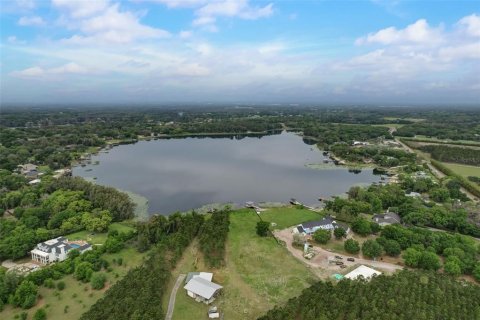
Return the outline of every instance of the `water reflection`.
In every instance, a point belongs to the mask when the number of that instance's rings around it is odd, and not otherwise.
[[[286,202],[293,197],[309,205],[318,205],[319,196],[324,198],[346,192],[351,185],[379,181],[369,168],[353,174],[346,168],[315,169],[305,166],[309,164],[322,164],[326,158],[309,140],[307,145],[301,138],[293,133],[285,133],[261,137],[223,138],[190,137],[181,139],[168,139],[118,146],[106,153],[102,153],[92,158],[92,162],[100,161],[99,165],[91,165],[74,168],[73,174],[85,177],[96,177],[99,184],[109,185],[140,194],[149,200],[150,212],[168,214],[178,210],[182,211],[198,207],[210,203],[216,203],[256,201]]]

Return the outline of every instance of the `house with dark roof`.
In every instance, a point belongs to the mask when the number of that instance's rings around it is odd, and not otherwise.
[[[92,249],[91,245],[86,242],[82,241],[70,241],[63,237],[59,237],[54,239],[48,240],[44,242],[39,243],[31,252],[32,260],[36,261],[43,264],[48,264],[57,261],[62,261],[66,259],[69,251],[75,249],[79,250],[81,254],[82,253]]]
[[[327,216],[320,220],[306,222],[301,224],[296,227],[296,232],[298,233],[305,234],[309,235],[320,229],[332,231],[336,228],[341,227],[345,229],[348,233],[350,229],[347,224],[335,221],[333,217]]]
[[[380,226],[384,226],[394,224],[401,224],[401,219],[399,215],[393,212],[387,212],[383,214],[377,214],[372,217],[373,222],[377,222]]]

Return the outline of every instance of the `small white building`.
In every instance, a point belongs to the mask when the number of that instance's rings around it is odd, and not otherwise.
[[[192,277],[184,287],[187,291],[187,295],[193,298],[198,302],[203,302],[208,305],[214,301],[216,296],[220,291],[223,287],[200,276]]]
[[[346,273],[345,278],[353,280],[357,279],[361,277],[362,277],[367,280],[374,276],[376,276],[382,274],[382,273],[376,270],[371,268],[364,265],[361,265],[355,269],[347,274]]]
[[[75,241],[69,242],[67,238],[61,237],[53,239],[37,244],[36,248],[31,251],[32,260],[36,261],[43,264],[47,264],[58,261],[62,261],[66,259],[69,251],[73,249],[77,249],[82,253],[92,249],[91,245],[83,241]]]
[[[327,216],[322,219],[315,221],[311,221],[303,223],[297,226],[293,231],[295,233],[310,235],[316,231],[320,229],[331,231],[339,227],[344,228],[347,233],[350,231],[349,225],[335,221],[331,216]]]

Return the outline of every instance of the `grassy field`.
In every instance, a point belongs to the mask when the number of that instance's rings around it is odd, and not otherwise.
[[[480,177],[480,167],[476,166],[464,165],[459,164],[447,163],[444,162],[443,164],[454,171],[456,173],[462,176],[466,177],[471,176],[475,176]]]
[[[91,244],[102,244],[106,241],[108,232],[102,233],[96,233],[84,230],[78,232],[70,234],[66,236],[69,240],[83,240],[87,241]],[[112,223],[109,227],[109,231],[127,232],[133,230],[133,227],[130,226],[128,222],[118,222]]]
[[[243,209],[232,213],[229,235],[227,245],[226,264],[223,268],[216,270],[211,270],[205,267],[201,255],[195,243],[187,249],[185,253],[173,274],[170,285],[171,289],[179,273],[194,271],[209,271],[214,273],[214,281],[225,287],[222,293],[213,304],[219,307],[226,320],[254,319],[263,314],[276,304],[283,302],[298,294],[316,279],[313,273],[303,264],[290,255],[286,249],[276,243],[273,238],[262,238],[256,235],[255,228],[259,219],[253,210]],[[261,213],[263,220],[277,223],[276,228],[284,228],[309,220],[320,219],[320,215],[311,211],[292,208],[274,208]],[[173,319],[180,320],[188,320],[207,319],[208,306],[196,302],[187,296],[184,289],[180,288],[177,294]],[[164,297],[163,303],[165,310],[168,304],[169,294]]]
[[[65,282],[66,286],[64,290],[60,291],[43,287],[40,287],[39,292],[41,297],[35,306],[29,310],[25,310],[29,315],[28,319],[32,319],[33,315],[37,309],[42,307],[46,309],[47,313],[47,319],[52,320],[77,319],[93,304],[99,299],[110,286],[120,279],[124,277],[130,268],[140,265],[147,253],[140,253],[136,250],[132,248],[127,248],[117,253],[104,255],[104,257],[110,264],[113,270],[104,274],[107,276],[107,284],[105,288],[101,290],[93,290],[89,283],[83,283],[78,281],[71,275],[65,276],[61,281]],[[0,319],[5,320],[13,320],[15,316],[23,312],[21,308],[13,308],[8,305],[0,314]],[[114,263],[112,259],[117,259],[121,257],[124,263],[120,266]]]

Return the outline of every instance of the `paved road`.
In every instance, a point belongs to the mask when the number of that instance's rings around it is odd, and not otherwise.
[[[172,319],[175,303],[176,295],[178,290],[180,286],[183,282],[186,276],[186,274],[180,274],[177,279],[175,283],[174,287],[171,293],[169,301],[168,308],[166,315],[165,320],[170,320]]]
[[[287,249],[291,254],[304,263],[313,267],[321,267],[321,268],[336,272],[341,271],[340,267],[329,263],[329,259],[334,259],[335,256],[340,255],[337,253],[331,252],[317,246],[313,249],[318,253],[315,257],[310,260],[305,259],[303,256],[303,251],[293,247],[292,245],[293,235],[290,228],[282,230],[274,231],[274,235],[280,240],[285,241]],[[394,272],[403,268],[402,266],[386,262],[369,260],[360,258],[355,258],[355,262],[350,262],[345,259],[343,261],[345,265],[350,266],[357,264],[364,264],[381,269],[388,272]]]

